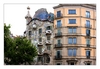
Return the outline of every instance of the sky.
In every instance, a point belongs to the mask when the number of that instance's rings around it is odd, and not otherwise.
[[[48,12],[50,12],[54,13],[54,11],[53,7],[59,5],[57,3],[55,4],[43,3],[45,4],[41,3],[43,4],[39,3],[41,4],[37,3],[38,4],[34,3],[32,4],[4,4],[4,24],[5,22],[8,26],[10,23],[11,27],[10,30],[11,32],[14,36],[19,35],[23,35],[23,33],[26,29],[26,21],[25,16],[26,16],[28,12],[27,8],[29,5],[30,9],[30,14],[32,17],[32,19],[35,13],[35,11],[36,11],[41,8],[46,8]]]

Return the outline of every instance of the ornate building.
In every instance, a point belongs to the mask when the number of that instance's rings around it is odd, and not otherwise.
[[[52,13],[48,13],[46,9],[44,8],[40,8],[42,9],[39,9],[36,11],[34,17],[33,15],[33,19],[30,15],[28,10],[28,14],[25,16],[26,22],[26,29],[25,34],[28,39],[35,45],[38,50],[38,55],[35,60],[36,60],[36,63],[34,64],[41,65],[48,65],[52,64],[53,61],[51,60],[53,60],[51,54],[52,56],[53,44],[53,34],[54,36],[53,31],[53,20],[54,14]],[[29,6],[27,9],[30,10]]]

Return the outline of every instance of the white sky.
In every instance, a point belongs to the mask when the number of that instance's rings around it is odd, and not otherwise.
[[[27,14],[27,10],[28,12],[27,8],[29,5],[30,9],[30,13],[32,17],[34,16],[35,12],[36,11],[41,8],[46,8],[48,12],[54,12],[54,11],[53,7],[59,4],[45,4],[47,3],[43,4],[36,4],[32,3],[34,4],[4,4],[4,23],[8,24],[6,25],[10,24],[11,26],[10,31],[11,29],[11,33],[15,36],[16,35],[23,35],[23,33],[26,29],[26,21],[25,17]]]

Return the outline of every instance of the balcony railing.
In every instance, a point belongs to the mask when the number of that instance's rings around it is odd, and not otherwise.
[[[63,26],[61,25],[57,26],[56,24],[55,27],[56,28],[61,28]]]
[[[55,37],[61,37],[62,36],[62,32],[57,32],[59,33],[55,33]]]
[[[90,56],[86,56],[87,59],[90,59]]]
[[[87,44],[87,47],[90,47],[90,44]]]
[[[86,36],[90,36],[90,34],[86,34]]]
[[[46,35],[51,35],[52,31],[50,30],[46,30]]]
[[[52,44],[51,43],[51,41],[50,40],[46,40],[45,44],[48,45]]]
[[[61,48],[62,46],[62,44],[60,43],[56,44],[55,43],[55,48]]]
[[[57,55],[59,56],[55,56],[55,60],[61,60],[62,59],[62,55]]]
[[[62,13],[58,16],[59,15],[55,15],[54,19],[56,19],[63,18],[63,14]]]
[[[38,42],[38,46],[42,46],[43,45],[42,42]]]
[[[89,26],[85,24],[85,28],[92,28],[92,25]]]

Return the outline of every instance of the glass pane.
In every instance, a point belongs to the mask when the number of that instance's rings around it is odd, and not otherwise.
[[[57,27],[61,27],[61,20],[58,20],[57,23]]]
[[[77,39],[75,38],[73,38],[73,44],[76,44],[77,43]]]
[[[76,49],[73,49],[73,56],[76,56]]]
[[[68,10],[69,14],[76,14],[76,10],[69,10],[69,12]]]
[[[68,32],[68,33],[72,33],[73,32],[71,27],[70,29],[69,27]]]
[[[60,17],[61,15],[61,11],[57,11],[57,17]]]
[[[69,19],[69,24],[76,24],[76,19]]]
[[[72,49],[68,49],[68,56],[72,56]]]
[[[58,40],[58,44],[62,43],[60,41],[60,40]]]
[[[90,27],[90,21],[88,20],[86,20],[86,27]]]
[[[73,28],[73,33],[76,33],[76,28]]]
[[[68,44],[72,44],[72,38],[68,38]]]
[[[86,51],[86,56],[90,56],[90,51]]]
[[[86,11],[86,17],[90,18],[90,12],[88,11]]]

